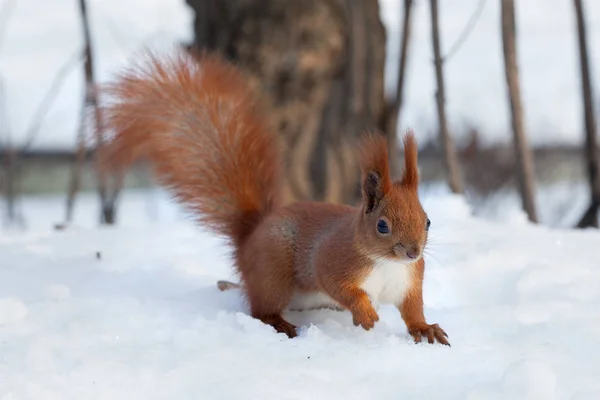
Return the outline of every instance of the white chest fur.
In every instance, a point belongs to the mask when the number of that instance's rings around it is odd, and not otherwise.
[[[392,304],[397,305],[401,304],[410,285],[412,272],[411,264],[399,262],[391,260],[385,260],[381,261],[377,261],[373,269],[363,282],[361,287],[369,296],[374,303],[385,304]]]
[[[400,305],[411,283],[412,267],[411,263],[404,263],[395,261],[386,260],[382,261],[377,261],[374,267],[361,285],[361,288],[366,291],[369,296],[374,303]],[[296,291],[287,307],[288,310],[297,311],[303,310],[318,309],[324,307],[337,309],[341,309],[338,303],[324,293],[316,292],[304,292]]]

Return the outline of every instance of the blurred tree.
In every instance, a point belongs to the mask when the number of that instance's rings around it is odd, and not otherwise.
[[[438,0],[430,0],[431,22],[435,69],[436,78],[437,84],[436,99],[439,127],[439,135],[443,150],[446,170],[448,183],[453,193],[464,193],[464,189],[458,159],[453,141],[450,135],[446,117],[445,104],[445,93],[443,71],[439,30],[439,25]]]
[[[501,26],[506,80],[509,98],[515,149],[517,160],[517,169],[523,210],[527,213],[530,222],[537,222],[537,217],[535,205],[534,173],[533,156],[528,144],[525,133],[523,109],[521,99],[516,50],[516,28],[514,4],[514,0],[501,0]]]
[[[586,160],[591,197],[589,206],[580,220],[577,226],[581,228],[590,227],[598,227],[598,210],[600,207],[600,163],[596,133],[596,124],[594,114],[594,110],[591,79],[589,67],[586,32],[586,24],[583,9],[583,5],[581,0],[574,0],[575,11],[577,24],[580,59],[582,97],[584,105],[584,120],[586,132],[585,146]]]
[[[382,125],[385,129],[385,132],[388,139],[388,147],[395,150],[398,146],[397,139],[398,123],[400,112],[403,105],[404,97],[404,86],[406,75],[406,69],[411,33],[411,20],[413,0],[404,0],[402,30],[400,50],[400,58],[398,66],[397,83],[395,97],[387,102]],[[399,157],[397,152],[391,151],[389,154],[390,169],[394,175],[399,175]]]
[[[80,185],[85,146],[85,133],[87,124],[91,123],[91,130],[95,136],[96,142],[96,152],[100,152],[103,141],[102,117],[98,103],[98,99],[95,81],[92,44],[89,25],[86,0],[79,0],[79,5],[84,41],[84,72],[85,80],[84,103],[82,109],[77,145],[76,161],[73,166],[72,176],[67,198],[67,222],[72,218],[75,197]],[[114,224],[116,219],[116,202],[122,185],[122,176],[107,176],[101,169],[97,167],[98,191],[100,202],[100,223],[105,224]]]
[[[287,200],[323,200],[347,203],[355,203],[359,197],[358,172],[354,150],[355,139],[366,130],[378,129],[384,133],[384,69],[386,33],[379,16],[379,4],[376,0],[186,0],[196,13],[194,25],[196,39],[193,48],[202,50],[220,51],[245,69],[256,88],[262,92],[271,108],[272,122],[283,137],[287,186],[285,190]]]

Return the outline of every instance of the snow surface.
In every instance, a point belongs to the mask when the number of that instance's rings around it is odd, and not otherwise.
[[[216,280],[235,279],[224,243],[196,226],[159,191],[149,198],[144,192],[127,192],[123,198],[120,227],[98,228],[94,219],[97,206],[94,197],[82,196],[76,214],[77,224],[64,231],[54,231],[51,226],[63,218],[63,197],[26,199],[22,206],[30,224],[28,231],[0,231],[0,399],[417,399],[600,399],[600,268],[600,234],[596,231],[553,230],[529,225],[523,216],[498,223],[473,218],[463,198],[445,195],[425,196],[423,204],[432,221],[424,290],[426,318],[447,330],[452,347],[412,343],[396,310],[382,305],[380,322],[369,332],[353,326],[349,312],[317,311],[288,313],[289,320],[303,326],[300,337],[290,340],[248,316],[246,305],[238,291],[218,292]]]
[[[517,2],[519,64],[526,124],[531,142],[537,144],[553,142],[579,145],[583,139],[582,113],[574,14],[571,0],[527,0]],[[82,44],[77,2],[69,0],[0,0],[0,10],[13,11],[0,29],[0,74],[3,81],[11,137],[15,143],[23,143],[29,126],[41,100],[61,66],[67,62]],[[472,125],[481,132],[483,144],[511,140],[502,58],[499,1],[484,0],[484,9],[472,32],[460,49],[445,65],[448,117],[453,133],[460,139]],[[177,42],[190,40],[192,36],[192,15],[184,0],[88,0],[92,34],[95,48],[98,82],[105,82],[143,46],[161,47]],[[413,126],[419,136],[432,135],[437,126],[434,101],[435,83],[432,60],[428,1],[417,0],[414,7],[413,36],[409,60],[406,94],[406,108],[402,110],[400,130]],[[33,148],[52,148],[73,149],[75,142],[76,130],[83,94],[82,67],[71,70],[34,143]],[[439,2],[443,53],[447,52],[456,41],[481,0],[444,0]],[[396,78],[402,0],[381,0],[381,15],[388,31],[387,88],[393,90]],[[592,77],[600,80],[600,52],[593,50],[600,47],[600,1],[585,1]]]

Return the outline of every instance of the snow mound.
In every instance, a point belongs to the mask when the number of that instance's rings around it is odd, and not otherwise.
[[[16,323],[23,319],[27,316],[28,310],[24,303],[20,299],[9,297],[11,298],[0,298],[0,326],[2,326]]]
[[[513,399],[533,400],[540,399],[551,400],[556,398],[555,387],[556,389],[556,377],[551,367],[546,363],[526,360],[516,363],[510,366],[502,379],[499,383],[482,390],[477,390],[471,393],[467,399],[474,400]]]
[[[51,300],[59,300],[57,301],[68,300],[71,296],[71,292],[69,287],[64,285],[56,284],[48,285],[45,291],[47,298]]]

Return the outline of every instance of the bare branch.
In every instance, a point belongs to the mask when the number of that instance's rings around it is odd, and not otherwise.
[[[441,46],[439,32],[438,0],[430,0],[432,36],[437,86],[436,99],[439,127],[439,134],[444,153],[445,164],[447,172],[448,183],[453,193],[464,193],[464,189],[460,172],[459,164],[454,144],[449,131],[446,117],[445,104],[445,93],[442,61],[440,53]]]
[[[45,94],[36,111],[25,133],[26,139],[21,149],[21,152],[26,152],[32,145],[36,138],[46,114],[53,104],[65,81],[74,68],[81,60],[83,56],[82,50],[76,50],[70,57],[59,69],[54,77],[52,82],[48,90]]]
[[[401,42],[400,49],[400,58],[398,68],[397,83],[395,97],[393,101],[386,107],[384,126],[388,144],[390,169],[395,177],[399,172],[399,164],[397,146],[397,130],[400,111],[403,105],[404,91],[404,85],[406,73],[406,68],[411,32],[411,15],[413,0],[404,0],[404,11]]]
[[[124,45],[127,43],[126,35],[124,35],[112,17],[108,15],[103,15],[103,18],[114,41],[121,49],[125,54],[131,53],[131,46]]]
[[[447,54],[443,57],[443,61],[447,61],[459,51],[461,47],[470,35],[473,29],[479,20],[486,3],[486,0],[480,0],[476,8],[466,24],[458,38],[455,42],[450,48]]]
[[[76,153],[74,163],[71,170],[71,177],[68,190],[66,204],[66,222],[69,223],[72,221],[76,195],[80,189],[81,185],[81,178],[83,166],[85,159],[85,134],[87,110],[85,104],[84,104],[81,110],[80,118],[76,142]]]
[[[582,97],[584,105],[584,119],[586,132],[585,147],[586,161],[591,198],[590,205],[582,217],[577,226],[581,228],[588,227],[598,227],[598,210],[600,207],[600,157],[598,153],[598,148],[592,91],[591,75],[589,65],[586,32],[586,23],[584,15],[582,0],[574,0],[578,33],[578,42],[580,54],[581,83]]]
[[[17,192],[15,186],[15,165],[14,161],[15,157],[15,152],[12,146],[8,122],[7,121],[8,115],[6,112],[5,92],[4,79],[0,74],[0,134],[5,137],[4,150],[1,156],[0,183],[0,188],[4,196],[6,205],[5,224],[9,225],[18,220],[16,213]]]
[[[61,66],[54,78],[49,88],[36,110],[30,124],[25,133],[26,139],[24,144],[18,149],[13,147],[10,139],[9,128],[7,121],[7,114],[5,110],[4,86],[3,81],[0,76],[0,116],[4,126],[0,126],[0,132],[5,138],[5,153],[4,155],[2,185],[3,186],[7,203],[7,217],[9,222],[23,219],[17,215],[16,209],[18,196],[18,184],[21,174],[20,155],[28,150],[31,146],[36,138],[45,117],[55,100],[57,95],[71,70],[81,58],[82,52],[77,50],[69,59],[66,63]]]
[[[79,0],[79,4],[84,40],[84,45],[85,61],[84,65],[85,79],[85,98],[82,113],[83,125],[85,125],[87,120],[87,112],[89,111],[92,116],[92,130],[95,135],[96,143],[96,154],[101,151],[103,144],[103,133],[104,129],[101,110],[98,104],[98,95],[95,82],[92,45],[89,24],[87,9],[86,0]],[[113,224],[115,221],[116,207],[116,200],[123,184],[123,178],[119,176],[114,177],[112,191],[109,190],[109,179],[97,163],[96,168],[96,174],[98,181],[98,192],[100,199],[101,206],[100,221],[103,224]],[[80,129],[79,140],[79,147],[83,146],[84,135]]]
[[[6,95],[5,90],[4,77],[0,73],[0,140],[4,140],[3,147],[7,148],[11,146],[10,133],[10,128],[9,117],[8,113],[6,109]]]

